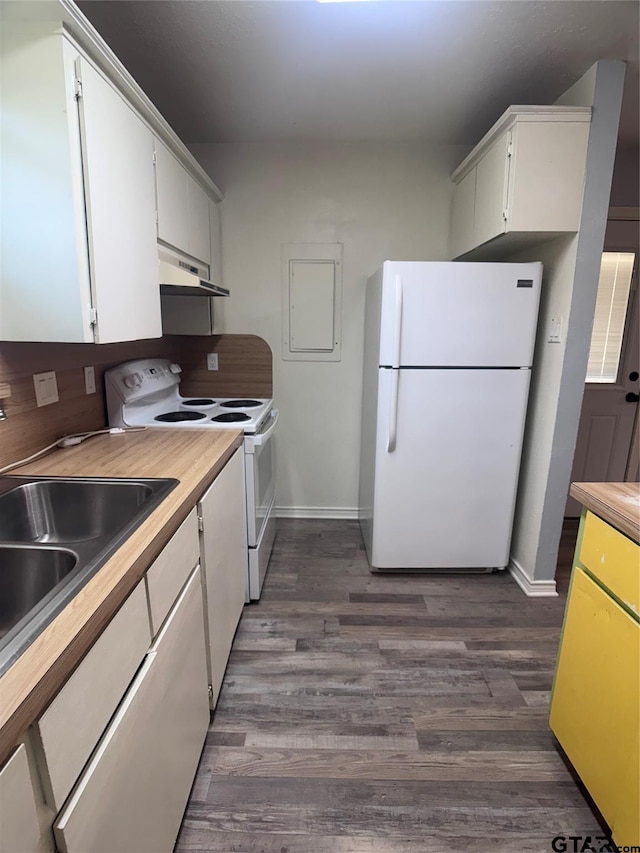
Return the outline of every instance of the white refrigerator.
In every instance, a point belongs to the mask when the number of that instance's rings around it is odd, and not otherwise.
[[[371,570],[474,570],[504,568],[508,561],[536,329],[542,272],[541,263],[388,262],[368,280],[366,296],[364,374],[359,504],[359,517]]]

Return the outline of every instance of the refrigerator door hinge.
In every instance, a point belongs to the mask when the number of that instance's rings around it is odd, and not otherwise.
[[[198,524],[198,528],[199,532],[203,532],[204,530],[204,526],[203,517],[199,515],[197,516]]]
[[[93,307],[89,307],[89,325],[94,328],[97,324],[97,310]]]
[[[75,99],[78,100],[82,99],[83,93],[82,82],[80,78],[76,77],[74,79],[74,89]]]

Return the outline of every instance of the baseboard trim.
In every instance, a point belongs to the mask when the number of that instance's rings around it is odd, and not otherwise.
[[[358,517],[358,508],[330,507],[297,507],[275,506],[275,517],[282,518],[331,519],[341,519],[356,520]]]
[[[511,575],[523,591],[529,597],[558,597],[555,580],[545,581],[539,581],[531,580],[517,561],[511,558],[509,563],[508,570]]]

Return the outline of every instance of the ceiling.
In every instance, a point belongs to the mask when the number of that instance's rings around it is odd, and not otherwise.
[[[347,141],[423,141],[473,145],[510,104],[551,103],[598,59],[614,58],[628,61],[620,141],[624,147],[638,145],[638,3],[607,0],[382,0],[375,2],[322,3],[311,0],[82,0],[78,4],[184,142]]]

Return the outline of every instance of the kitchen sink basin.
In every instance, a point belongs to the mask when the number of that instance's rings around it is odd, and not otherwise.
[[[0,477],[0,675],[5,672],[42,631],[72,599],[179,482],[174,479],[65,478],[20,477]]]
[[[0,638],[4,636],[74,569],[78,561],[77,555],[67,550],[59,548],[43,548],[0,545]]]
[[[56,481],[51,480],[30,482],[17,486],[0,496],[0,540],[55,543],[78,542],[114,533],[138,513],[139,509],[153,495],[153,490],[147,485],[138,482],[76,481],[66,480]]]

